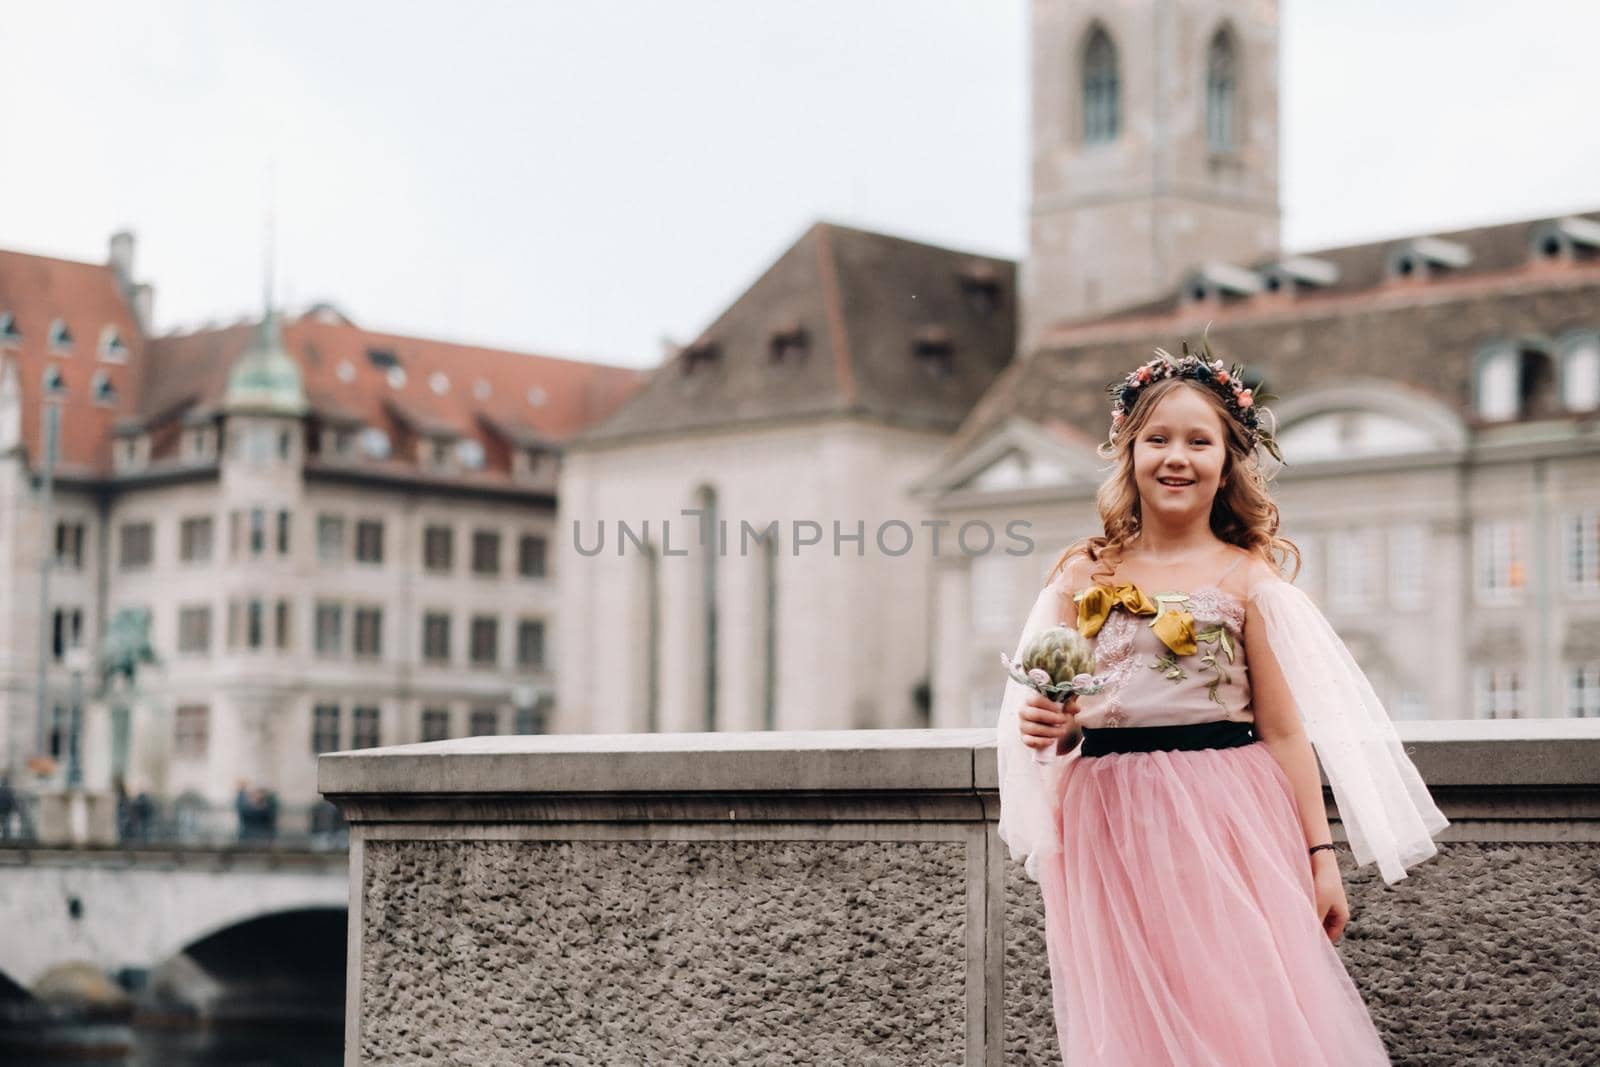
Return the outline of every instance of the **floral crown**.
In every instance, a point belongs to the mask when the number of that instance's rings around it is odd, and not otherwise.
[[[1165,378],[1187,378],[1205,385],[1220,397],[1229,411],[1243,428],[1251,447],[1262,446],[1280,463],[1284,462],[1272,432],[1261,420],[1262,403],[1279,399],[1272,394],[1255,392],[1246,386],[1243,379],[1244,365],[1236,362],[1229,370],[1220,359],[1213,359],[1208,340],[1203,335],[1197,353],[1191,353],[1188,340],[1182,343],[1182,356],[1176,359],[1163,349],[1156,348],[1157,356],[1106,387],[1112,401],[1111,441],[1115,438],[1142,391],[1150,384]]]

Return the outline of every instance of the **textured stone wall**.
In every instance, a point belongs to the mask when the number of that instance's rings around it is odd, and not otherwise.
[[[365,1064],[421,1062],[452,1065],[607,1064],[937,1065],[965,1062],[967,847],[951,842],[685,841],[368,841],[364,848],[360,1056]]]
[[[1541,1067],[1586,1067],[1600,1062],[1600,909],[1600,850],[1592,844],[1507,844],[1451,843],[1396,885],[1386,888],[1372,867],[1356,870],[1347,854],[1341,857],[1353,915],[1339,949],[1397,1065],[1449,1067],[1465,1064],[1523,1064]],[[1020,865],[1006,861],[1006,1066],[1060,1064],[1050,1006],[1049,971],[1042,934],[1043,910],[1037,886],[1026,879]]]

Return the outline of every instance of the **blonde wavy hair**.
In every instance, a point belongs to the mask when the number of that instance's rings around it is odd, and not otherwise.
[[[1280,573],[1290,555],[1295,559],[1290,581],[1297,577],[1302,563],[1299,549],[1291,540],[1277,535],[1281,520],[1257,457],[1240,423],[1213,389],[1187,378],[1166,378],[1144,388],[1113,439],[1098,445],[1097,454],[1116,461],[1117,469],[1098,489],[1096,499],[1105,534],[1085,536],[1069,545],[1053,567],[1045,584],[1053,583],[1074,556],[1082,554],[1102,566],[1118,560],[1139,531],[1141,505],[1133,468],[1133,446],[1160,400],[1174,389],[1189,388],[1203,397],[1216,411],[1225,434],[1226,456],[1221,477],[1227,482],[1214,495],[1209,524],[1216,537],[1260,557]]]

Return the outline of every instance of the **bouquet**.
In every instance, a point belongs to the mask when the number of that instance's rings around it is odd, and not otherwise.
[[[1059,625],[1040,631],[1024,646],[1020,659],[1015,661],[1002,651],[1000,658],[1011,678],[1056,702],[1064,702],[1072,697],[1099,693],[1105,686],[1105,680],[1094,675],[1094,652],[1088,641],[1073,629]],[[1036,761],[1045,762],[1053,755],[1053,748],[1047,746],[1033,750]]]

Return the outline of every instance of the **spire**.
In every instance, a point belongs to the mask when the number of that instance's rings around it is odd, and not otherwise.
[[[278,314],[273,305],[274,243],[275,222],[272,201],[272,167],[268,165],[268,205],[266,215],[263,254],[263,315],[250,344],[231,370],[223,405],[228,411],[293,416],[305,414],[308,406],[298,365],[287,350]]]

